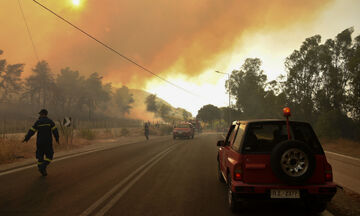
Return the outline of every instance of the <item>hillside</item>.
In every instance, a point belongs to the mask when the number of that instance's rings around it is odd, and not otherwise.
[[[132,105],[133,108],[130,110],[130,114],[125,116],[127,117],[135,119],[141,119],[145,121],[149,120],[152,121],[161,120],[161,119],[154,116],[154,114],[147,111],[146,110],[145,100],[151,93],[142,90],[136,89],[129,89],[130,93],[133,94],[134,101],[135,101]],[[180,108],[176,108],[170,105],[169,103],[162,99],[157,97],[157,102],[160,104],[165,104],[171,107],[171,115],[180,120],[182,119],[182,109]]]

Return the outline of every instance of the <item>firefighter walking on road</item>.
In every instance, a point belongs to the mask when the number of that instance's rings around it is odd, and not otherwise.
[[[38,167],[39,171],[43,176],[47,176],[47,172],[46,169],[48,165],[49,165],[53,158],[54,153],[52,143],[52,134],[58,144],[59,142],[59,136],[58,131],[53,121],[47,117],[48,112],[46,109],[42,109],[39,113],[39,118],[29,130],[24,139],[23,142],[27,142],[37,131],[36,153],[36,157],[38,161]]]
[[[145,123],[144,126],[144,130],[146,139],[149,140],[149,123]]]

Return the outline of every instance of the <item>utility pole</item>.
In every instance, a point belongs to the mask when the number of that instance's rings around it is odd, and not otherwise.
[[[228,77],[228,95],[229,93],[228,97],[229,95],[228,100],[229,100],[228,103],[229,103],[228,106],[229,110],[228,108],[228,123],[231,124],[231,100],[230,85],[230,75],[229,73],[225,73],[220,71],[214,71],[217,73],[222,74],[226,74]]]

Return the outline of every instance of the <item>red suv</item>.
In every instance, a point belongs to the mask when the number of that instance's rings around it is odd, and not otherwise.
[[[190,139],[191,137],[193,140],[194,136],[194,128],[192,124],[190,123],[184,123],[176,125],[175,124],[173,131],[173,139],[176,139],[178,137],[186,137]]]
[[[218,141],[217,146],[219,146],[217,158],[218,162],[218,177],[220,181],[228,185],[228,198],[229,206],[232,211],[238,210],[241,204],[244,199],[258,198],[284,200],[296,200],[303,201],[310,212],[321,212],[325,210],[327,202],[329,202],[336,193],[336,186],[333,182],[332,169],[331,165],[327,161],[324,152],[310,124],[302,122],[279,120],[253,120],[251,121],[237,121],[232,124],[225,139]]]

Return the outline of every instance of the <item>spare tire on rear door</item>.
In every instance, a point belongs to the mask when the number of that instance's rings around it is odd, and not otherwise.
[[[271,167],[275,175],[276,176],[287,184],[296,185],[302,184],[306,182],[313,174],[315,169],[316,163],[314,155],[306,143],[300,141],[292,140],[288,140],[278,143],[273,149],[271,155]]]

